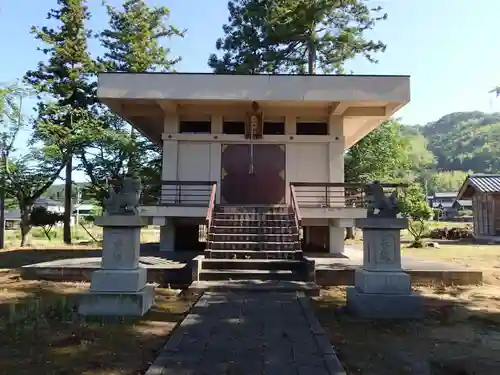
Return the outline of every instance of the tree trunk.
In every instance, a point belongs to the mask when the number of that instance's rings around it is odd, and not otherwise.
[[[65,175],[64,214],[63,221],[63,239],[65,244],[71,244],[71,227],[72,205],[72,159],[71,156],[66,166]]]
[[[346,240],[349,239],[355,239],[355,235],[354,228],[352,227],[347,227],[346,230],[346,234],[345,238]]]
[[[20,247],[24,247],[26,244],[27,235],[28,235],[31,229],[31,224],[30,217],[32,210],[32,206],[27,206],[23,207],[20,207],[21,215],[20,227],[21,231],[21,240]]]
[[[317,66],[316,65],[317,58],[316,37],[315,29],[313,27],[313,29],[308,45],[308,74],[311,75],[315,75],[316,73]]]
[[[0,249],[3,249],[5,247],[5,243],[4,239],[5,235],[5,181],[5,176],[3,167],[0,165],[1,170],[0,171]],[[0,160],[1,163],[4,160]]]
[[[132,151],[129,156],[129,158],[127,168],[127,174],[130,176],[135,176],[136,173],[138,168],[137,163],[137,161],[134,152]],[[131,142],[135,145],[136,138],[136,134],[133,127],[132,126],[130,133]]]

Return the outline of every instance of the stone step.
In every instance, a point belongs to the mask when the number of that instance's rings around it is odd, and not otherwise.
[[[211,234],[260,234],[297,234],[297,229],[292,226],[277,227],[271,226],[265,226],[261,227],[257,226],[211,226]]]
[[[247,269],[270,270],[283,270],[304,271],[306,264],[300,260],[266,259],[204,259],[202,262],[202,270],[213,270],[240,269],[238,270]]]
[[[209,241],[220,242],[272,242],[270,243],[279,242],[298,242],[298,234],[268,234],[260,233],[256,234],[242,233],[211,233],[207,236]]]
[[[250,292],[254,293],[263,292],[291,292],[289,293],[302,292],[309,296],[319,296],[320,292],[319,286],[313,282],[309,282],[276,280],[259,281],[259,280],[238,280],[234,281],[194,281],[189,287],[189,291],[196,293],[206,292],[227,293]]]
[[[250,269],[226,269],[222,270],[201,270],[199,276],[201,281],[233,280],[285,280],[292,281],[294,280],[301,281],[301,275],[297,272],[290,270],[272,270]]]
[[[289,206],[285,205],[263,206],[236,206],[220,205],[215,208],[215,212],[232,213],[289,213],[291,209]]]
[[[303,254],[301,250],[275,251],[246,250],[214,250],[208,249],[204,251],[205,259],[278,259],[299,260],[303,258]]]
[[[260,220],[258,221],[267,220],[289,220],[293,221],[294,217],[292,213],[226,213],[214,212],[214,219],[237,220],[243,221],[248,220]]]
[[[215,217],[212,222],[213,226],[224,227],[295,227],[295,221],[291,219],[275,220],[263,220],[257,219],[245,220],[223,219]]]
[[[267,241],[268,242],[261,241],[220,241],[222,242],[214,241],[207,241],[207,249],[216,250],[260,250],[289,251],[296,250],[300,246],[300,242],[275,242]]]

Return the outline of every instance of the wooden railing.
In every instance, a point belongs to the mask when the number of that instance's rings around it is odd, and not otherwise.
[[[297,202],[297,199],[295,191],[295,188],[292,184],[290,187],[290,202],[294,215],[295,223],[298,230],[300,230],[301,226],[301,221],[302,221],[301,217],[300,208]]]
[[[205,207],[209,206],[216,181],[162,181],[160,182],[145,182],[141,196],[141,205],[178,206]]]
[[[366,193],[369,184],[340,183],[318,182],[290,182],[291,192],[293,188],[297,206],[305,208],[307,207],[344,208],[367,208]],[[407,187],[405,184],[383,183],[379,183],[383,189],[392,191],[396,189]]]
[[[213,215],[216,199],[216,188],[217,186],[215,182],[212,186],[211,194],[210,195],[208,208],[206,217],[207,229],[209,231],[210,231]]]

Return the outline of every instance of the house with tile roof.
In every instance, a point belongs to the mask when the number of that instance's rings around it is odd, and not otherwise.
[[[476,239],[496,239],[500,240],[500,174],[472,174],[468,175],[457,195],[457,200],[471,200],[472,204],[474,233]]]

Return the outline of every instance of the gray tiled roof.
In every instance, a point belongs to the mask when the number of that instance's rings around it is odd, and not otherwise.
[[[452,199],[456,197],[457,193],[455,192],[436,192],[434,196],[436,197],[434,198],[452,198]]]
[[[5,211],[5,220],[20,220],[20,212],[18,211]]]
[[[468,183],[477,190],[481,192],[486,193],[500,192],[500,174],[472,174],[468,176]]]

